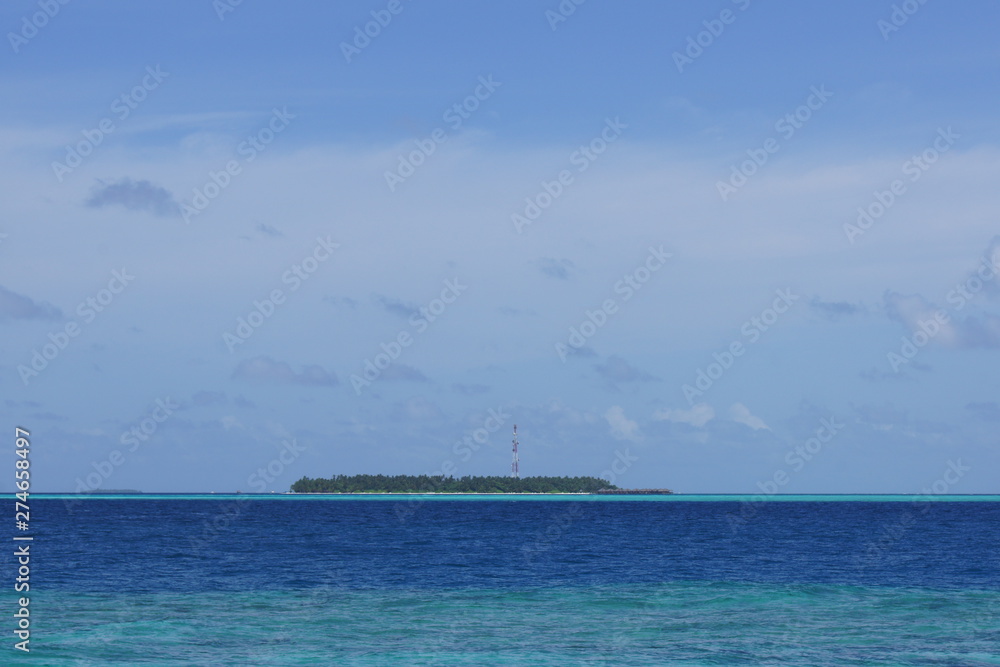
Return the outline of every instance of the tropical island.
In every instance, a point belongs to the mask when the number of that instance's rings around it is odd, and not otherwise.
[[[670,489],[622,489],[601,478],[587,477],[538,477],[468,476],[461,477],[420,475],[335,475],[329,478],[315,478],[303,477],[291,485],[290,492],[295,493],[323,493],[356,494],[374,493],[423,494],[433,493],[452,494],[605,494],[624,495],[671,494]]]

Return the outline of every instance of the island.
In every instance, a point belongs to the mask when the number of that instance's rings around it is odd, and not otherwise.
[[[291,485],[290,493],[355,494],[389,493],[398,494],[426,494],[430,493],[453,494],[578,494],[653,495],[672,494],[670,489],[622,489],[601,478],[587,477],[549,477],[541,476],[520,478],[496,476],[467,476],[458,478],[447,476],[410,475],[334,475],[329,478],[315,478],[303,477]]]

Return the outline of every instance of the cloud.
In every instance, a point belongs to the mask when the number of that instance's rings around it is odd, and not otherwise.
[[[845,316],[849,316],[865,312],[865,307],[844,301],[838,302],[826,302],[815,296],[810,299],[808,303],[810,308],[831,319],[835,320]]]
[[[921,296],[916,294],[905,295],[888,290],[884,296],[884,308],[886,316],[891,320],[902,324],[912,331],[919,331],[921,323],[935,321],[935,316],[941,309]],[[936,335],[936,339],[945,344],[957,342],[957,336],[951,323],[944,325],[941,331]]]
[[[257,407],[255,403],[247,399],[243,395],[239,395],[235,397],[234,402],[238,407],[245,408],[255,408]]]
[[[905,366],[900,366],[897,371],[889,371],[880,369],[876,367],[860,372],[859,375],[863,380],[874,383],[886,381],[907,382],[914,382],[917,380],[906,372],[909,368],[924,372],[928,372],[932,369],[929,365],[918,362],[911,359],[911,363]]]
[[[566,354],[567,358],[575,357],[580,358],[595,358],[599,356],[595,350],[589,346],[584,346],[578,348],[572,345],[568,345],[566,349]]]
[[[898,426],[906,426],[910,421],[907,410],[897,408],[890,404],[879,405],[867,404],[851,406],[857,416],[857,421],[879,431],[889,431]]]
[[[1000,296],[1000,256],[1000,236],[994,236],[984,252],[977,267],[970,273],[965,284],[971,293],[978,284],[982,284],[982,290],[992,298]]]
[[[272,226],[267,225],[263,223],[259,223],[255,226],[255,230],[259,232],[268,236],[275,237],[281,237],[285,236],[281,231],[276,228]]]
[[[640,382],[658,381],[659,379],[632,366],[622,358],[616,355],[610,355],[605,364],[599,364],[594,366],[598,373],[613,386],[619,383]]]
[[[481,384],[471,384],[455,383],[451,385],[454,392],[468,396],[485,394],[489,392],[491,388],[489,386]]]
[[[678,423],[686,423],[696,427],[704,426],[707,422],[713,419],[715,415],[713,408],[706,403],[701,403],[694,405],[690,410],[676,409],[665,409],[656,411],[653,415],[654,419],[660,421],[668,421]]]
[[[134,181],[129,178],[124,178],[115,183],[102,183],[92,191],[90,198],[86,201],[86,205],[93,208],[98,208],[117,204],[134,211],[146,211],[159,216],[180,216],[181,208],[174,195],[163,187],[157,186],[146,180]]]
[[[497,311],[506,316],[514,317],[527,316],[533,317],[538,314],[532,309],[515,308],[507,306],[500,306]]]
[[[412,397],[401,403],[395,405],[394,412],[396,418],[408,421],[417,420],[424,420],[436,418],[440,418],[443,414],[439,407],[433,402],[424,397]]]
[[[574,267],[573,262],[566,259],[542,258],[535,263],[539,270],[545,275],[552,278],[566,280],[570,278],[570,272]]]
[[[5,405],[10,408],[24,407],[33,408],[39,408],[42,404],[36,401],[30,400],[23,400],[21,401],[9,399],[5,399]]]
[[[194,394],[191,399],[192,405],[196,407],[206,407],[218,405],[225,405],[228,401],[228,396],[223,392],[202,390]]]
[[[411,366],[400,363],[393,363],[383,370],[379,379],[394,381],[404,381],[427,382],[428,378],[419,370]]]
[[[750,427],[755,430],[762,430],[760,429],[770,430],[770,428],[764,423],[762,419],[751,414],[750,410],[746,406],[741,403],[734,403],[729,410],[729,415],[732,420]]]
[[[348,307],[352,309],[356,309],[358,305],[357,301],[348,297],[342,297],[326,296],[321,300],[338,308],[342,306]]]
[[[605,412],[604,417],[610,427],[610,431],[613,437],[620,440],[626,440],[635,441],[639,440],[641,436],[638,425],[635,421],[630,420],[625,416],[623,408],[617,405],[611,407]]]
[[[304,366],[301,372],[297,373],[285,362],[277,361],[263,355],[239,362],[232,375],[232,379],[277,384],[296,384],[310,386],[333,386],[339,384],[336,376],[317,365]]]
[[[919,295],[915,294],[907,295],[887,291],[885,298],[885,311],[888,318],[904,325],[914,334],[922,331],[933,341],[946,347],[963,348],[1000,348],[1000,317],[988,313],[981,316],[969,316],[959,320],[954,313],[945,312],[943,317],[937,317],[943,310]]]
[[[978,418],[989,421],[1000,421],[1000,405],[996,402],[980,402],[966,404],[964,408],[971,412]]]
[[[0,321],[11,319],[22,319],[57,320],[62,318],[62,312],[53,305],[43,302],[37,302],[25,296],[18,294],[0,286]]]
[[[219,422],[227,432],[235,428],[246,429],[236,416],[228,415],[220,418]]]
[[[31,415],[32,418],[45,421],[61,422],[68,421],[69,417],[52,412],[39,412]]]
[[[378,304],[388,313],[404,318],[408,318],[415,314],[419,314],[419,306],[402,300],[381,295],[376,294],[372,296]]]
[[[967,348],[1000,348],[1000,317],[990,314],[984,314],[980,316],[970,316],[957,323],[960,346]]]

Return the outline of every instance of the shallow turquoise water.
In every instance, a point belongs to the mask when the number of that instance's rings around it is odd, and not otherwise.
[[[984,591],[806,585],[795,586],[678,581],[670,584],[519,590],[435,590],[351,591],[329,588],[285,592],[119,595],[78,594],[38,595],[37,632],[44,639],[24,664],[103,664],[362,665],[980,665],[1000,665],[1000,592]]]

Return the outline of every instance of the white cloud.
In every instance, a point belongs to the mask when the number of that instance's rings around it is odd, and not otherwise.
[[[236,416],[229,415],[220,417],[220,423],[226,431],[236,428],[245,429],[245,427]]]
[[[702,427],[715,416],[714,409],[706,403],[701,403],[694,405],[690,410],[676,409],[664,409],[654,412],[653,417],[655,420],[682,423],[686,423],[696,427]]]
[[[758,417],[753,415],[747,407],[741,403],[735,403],[730,407],[729,412],[730,418],[734,421],[746,425],[755,430],[765,429],[770,431],[770,427],[766,425],[764,421]]]
[[[635,421],[630,420],[625,416],[623,408],[617,405],[611,407],[605,412],[604,416],[611,429],[611,433],[615,439],[636,441],[640,439],[639,427]]]

